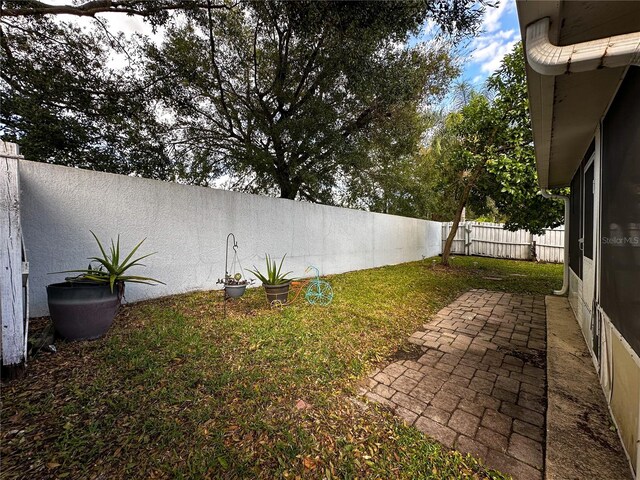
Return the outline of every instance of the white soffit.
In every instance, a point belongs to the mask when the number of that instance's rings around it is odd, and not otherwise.
[[[594,71],[551,76],[540,75],[527,66],[527,77],[537,165],[540,186],[544,188],[562,187],[567,186],[590,144],[600,119],[604,114],[625,72],[625,67],[599,69]],[[523,37],[527,26],[544,17],[550,17],[549,38],[552,44],[562,46],[622,34],[640,31],[640,2],[556,1],[532,1],[518,0],[517,4],[520,27]]]

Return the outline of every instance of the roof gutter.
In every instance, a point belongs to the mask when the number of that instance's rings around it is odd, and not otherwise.
[[[563,283],[560,290],[554,290],[552,294],[562,296],[567,294],[569,286],[569,234],[571,226],[569,221],[570,211],[569,197],[561,195],[553,194],[549,193],[545,188],[539,191],[544,198],[555,199],[560,199],[564,201],[564,219],[565,223],[564,234],[564,246],[563,277]]]
[[[530,67],[540,75],[549,76],[556,76],[565,74],[591,71],[603,68],[625,67],[631,65],[640,66],[640,32],[618,35],[590,41],[564,46],[556,46],[549,41],[550,17],[545,17],[529,25],[526,30],[525,40],[527,61]],[[545,198],[563,199],[565,207],[564,268],[562,289],[552,292],[556,295],[565,295],[569,287],[569,233],[571,226],[569,222],[569,198],[565,196],[552,194],[545,189],[541,189],[541,195]]]
[[[604,68],[625,67],[629,65],[640,65],[640,32],[620,35],[564,46],[553,45],[549,40],[550,18],[545,17],[529,25],[526,30],[526,53],[528,62],[532,69],[542,75],[550,75],[555,76],[570,73],[584,72]]]

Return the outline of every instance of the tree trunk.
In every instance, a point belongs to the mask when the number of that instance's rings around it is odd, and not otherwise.
[[[298,192],[293,185],[289,182],[281,182],[280,185],[280,198],[295,200]]]
[[[276,182],[280,190],[280,198],[295,200],[301,185],[295,183],[290,173],[290,165],[286,160],[284,150],[282,143],[279,139],[274,138],[275,159],[274,160],[274,174]]]
[[[457,232],[462,215],[471,191],[475,185],[486,164],[488,159],[484,158],[474,169],[469,181],[464,189],[463,194],[457,209],[452,226],[446,241],[445,244],[442,255],[442,265],[448,266],[450,254],[454,239]]]
[[[277,174],[277,183],[280,189],[280,198],[295,200],[300,190],[300,182],[294,178],[290,178],[287,171],[286,173],[279,171]]]
[[[442,257],[442,265],[448,266],[450,254],[454,239],[456,235],[462,215],[464,209],[468,200],[470,192],[474,184],[470,183],[464,188],[463,195],[457,209],[452,226],[444,246]]]

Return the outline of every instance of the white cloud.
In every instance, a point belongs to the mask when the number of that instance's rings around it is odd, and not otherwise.
[[[492,39],[486,39],[486,43],[484,42],[477,44],[471,56],[474,63],[477,63],[485,61],[494,57],[496,52],[501,45],[500,41]]]
[[[472,41],[470,59],[471,63],[479,65],[480,71],[484,73],[489,74],[496,70],[499,66],[505,54],[507,54],[519,40],[519,33],[512,30],[501,30],[490,34],[486,34],[478,37]]]
[[[109,17],[109,22],[112,29],[121,31],[126,34],[139,33],[153,37],[154,33],[151,25],[143,21],[141,17],[137,16],[130,16],[123,14],[111,14]]]
[[[495,8],[487,8],[484,18],[483,23],[483,30],[488,33],[493,32],[501,28],[501,18],[506,12],[511,11],[514,6],[514,0],[501,0],[499,5]]]
[[[518,41],[517,37],[505,43],[495,46],[493,56],[491,59],[485,62],[481,66],[481,71],[484,73],[490,74],[499,68],[502,61],[505,55],[511,51],[513,47]]]
[[[511,38],[514,36],[515,31],[512,29],[508,30],[503,30],[497,33],[502,38],[506,39]]]
[[[440,30],[437,23],[434,19],[429,18],[423,26],[419,35],[424,38],[430,38]]]
[[[482,33],[471,42],[470,46],[469,62],[476,65],[481,73],[487,75],[495,71],[500,65],[504,55],[508,53],[519,40],[519,32],[512,28],[508,28],[503,27],[507,15],[513,14],[515,5],[514,0],[502,0],[500,4],[497,8],[487,8],[482,25]],[[474,82],[479,78],[476,75]]]

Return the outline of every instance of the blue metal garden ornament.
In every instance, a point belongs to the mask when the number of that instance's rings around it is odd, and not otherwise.
[[[311,305],[327,306],[332,302],[334,294],[331,286],[327,281],[320,279],[319,269],[314,266],[310,266],[305,270],[305,274],[311,271],[315,272],[315,277],[304,280],[291,281],[292,292],[290,298],[287,302],[282,302],[278,300],[274,300],[270,304],[272,308],[280,308],[294,303],[303,291],[305,299]]]
[[[333,290],[330,284],[326,280],[321,280],[319,270],[314,266],[309,266],[304,272],[315,271],[315,277],[310,280],[305,293],[305,298],[309,304],[325,306],[329,305],[333,299]]]

